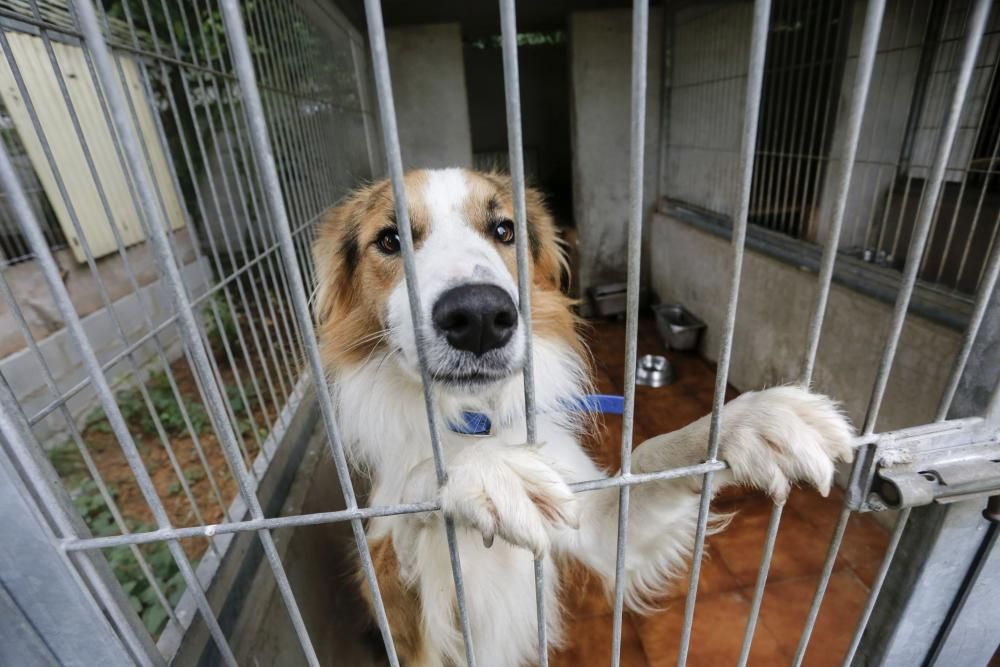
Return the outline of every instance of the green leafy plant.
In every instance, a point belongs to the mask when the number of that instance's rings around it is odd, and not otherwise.
[[[167,611],[160,602],[153,586],[143,573],[138,561],[128,547],[113,547],[105,551],[105,555],[112,570],[127,596],[131,605],[151,635],[158,636],[168,618]],[[87,479],[72,492],[73,503],[95,537],[117,535],[119,531],[112,514],[100,493],[95,481]],[[153,575],[170,605],[175,606],[183,593],[185,584],[177,566],[165,543],[160,542],[139,546]],[[131,531],[149,531],[154,527],[141,522],[128,522]],[[112,498],[116,498],[118,493],[114,486],[109,486],[108,490]]]
[[[83,473],[86,469],[85,465],[77,447],[71,441],[50,449],[47,453],[49,459],[58,475],[63,479],[72,479],[77,477]]]
[[[167,436],[177,436],[186,433],[186,426],[181,405],[171,387],[166,374],[161,372],[151,376],[147,379],[145,387],[154,410]],[[130,426],[136,426],[142,434],[150,437],[157,435],[154,419],[138,388],[118,392],[116,400],[124,418]],[[201,403],[182,397],[184,407],[195,431],[200,434],[208,426],[208,415]],[[104,426],[98,421],[97,426]]]
[[[224,341],[230,341],[229,350],[235,355],[239,354],[239,346],[231,344],[238,337],[238,322],[237,317],[229,306],[227,300],[217,296],[214,300],[214,309],[211,305],[203,310],[203,317],[206,323],[206,332],[209,344],[217,359],[226,359]]]

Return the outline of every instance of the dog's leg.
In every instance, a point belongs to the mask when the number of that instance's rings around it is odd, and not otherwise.
[[[725,485],[736,483],[752,486],[768,493],[778,502],[784,502],[793,483],[802,482],[815,486],[826,496],[832,483],[836,459],[851,460],[852,429],[832,400],[796,387],[781,387],[759,392],[749,392],[730,402],[722,410],[719,458],[728,462],[731,468],[714,474],[713,493]],[[640,484],[631,490],[627,556],[625,565],[627,599],[632,607],[642,608],[643,600],[664,592],[673,577],[685,570],[693,545],[703,476],[699,475],[681,479]],[[574,533],[563,533],[563,540],[573,555],[612,582],[615,570],[618,493],[616,488],[581,494],[581,529]],[[706,458],[711,416],[706,416],[678,431],[651,438],[633,452],[633,473],[651,472],[697,464]]]
[[[538,650],[534,611],[535,597],[531,553],[540,556],[550,550],[552,535],[578,526],[578,502],[563,479],[550,465],[538,447],[514,446],[484,442],[453,448],[447,452],[447,481],[439,491],[432,461],[426,460],[411,470],[403,489],[404,503],[438,497],[444,514],[456,522],[458,547],[466,583],[465,600],[478,662],[485,667],[506,667],[525,663]],[[392,517],[392,539],[400,558],[403,581],[412,581],[421,601],[425,642],[430,656],[440,656],[444,665],[464,663],[462,636],[458,626],[446,540],[440,513],[420,513]],[[560,631],[554,560],[544,559],[547,586],[545,596],[550,641],[557,642]]]

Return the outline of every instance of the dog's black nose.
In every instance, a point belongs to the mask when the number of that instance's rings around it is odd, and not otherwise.
[[[508,342],[516,329],[518,315],[514,302],[505,290],[493,285],[483,284],[471,284],[452,288],[441,294],[433,308],[432,317],[435,327],[444,334],[448,342],[452,347],[479,355],[502,346]]]

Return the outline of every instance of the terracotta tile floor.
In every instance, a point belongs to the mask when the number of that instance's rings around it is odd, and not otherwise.
[[[723,493],[713,504],[717,510],[737,513],[728,530],[709,538],[703,564],[688,664],[697,667],[737,664],[771,507],[770,501],[761,494],[734,488]],[[758,665],[788,664],[793,656],[843,497],[835,490],[828,499],[811,490],[795,489],[785,509],[749,662]],[[887,531],[869,516],[852,516],[805,662],[809,666],[839,665],[888,540]],[[661,389],[638,388],[634,442],[638,443],[656,434],[677,429],[710,412],[714,385],[714,367],[695,354],[666,352],[650,319],[640,322],[639,353],[666,354],[676,373],[675,383]],[[558,667],[605,665],[609,663],[612,625],[611,606],[599,583],[582,577],[565,589],[568,615],[567,646],[554,655],[551,664]],[[622,665],[632,667],[676,665],[687,584],[684,580],[666,595],[659,612],[645,617],[626,613],[623,625]],[[594,323],[589,336],[600,391],[611,393],[623,392],[624,324],[615,322]],[[594,455],[610,470],[618,469],[621,418],[606,418],[604,432],[593,444]],[[738,394],[730,388],[728,400]]]

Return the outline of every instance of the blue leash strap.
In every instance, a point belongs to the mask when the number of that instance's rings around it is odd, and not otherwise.
[[[616,395],[594,394],[586,394],[568,400],[564,403],[567,412],[612,414],[621,415],[624,409],[624,397]],[[464,435],[482,436],[489,435],[492,429],[491,419],[484,413],[468,412],[463,412],[462,423],[449,422],[449,429],[453,432]]]

